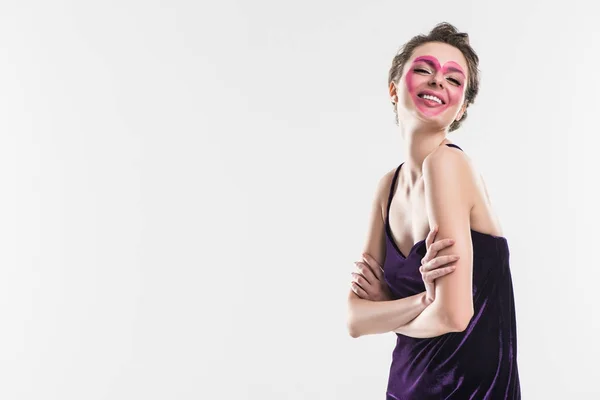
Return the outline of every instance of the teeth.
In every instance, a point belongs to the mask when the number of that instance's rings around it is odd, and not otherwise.
[[[426,94],[422,95],[422,98],[432,100],[438,102],[440,104],[442,104],[442,101],[438,97]]]

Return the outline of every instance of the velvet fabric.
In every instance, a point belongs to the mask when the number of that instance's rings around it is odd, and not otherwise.
[[[431,338],[415,338],[396,333],[396,345],[393,351],[385,400],[438,400],[442,399],[471,400],[516,400],[521,398],[517,359],[516,317],[511,273],[509,261],[510,256],[507,238],[471,230],[473,250],[473,291],[474,315],[464,332],[453,332]],[[406,256],[402,254],[392,238],[389,222],[389,210],[396,182],[402,163],[396,170],[391,186],[387,207],[388,211],[385,223],[386,255],[384,266],[384,276],[394,298],[398,299],[424,292],[425,288],[419,268],[426,253],[425,239],[417,242]],[[457,145],[447,144],[461,150]]]

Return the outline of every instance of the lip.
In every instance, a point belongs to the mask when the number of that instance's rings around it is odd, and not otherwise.
[[[442,100],[442,105],[446,105],[447,103],[447,99],[444,97],[442,93],[429,90],[423,90],[417,94],[417,97],[421,98],[420,96],[425,94],[430,95],[437,97]]]

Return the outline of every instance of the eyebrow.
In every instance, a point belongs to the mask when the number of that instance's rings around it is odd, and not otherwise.
[[[433,61],[426,58],[417,58],[414,62],[414,63],[419,62],[423,62],[429,65],[433,68],[437,67],[436,66],[436,65]],[[464,78],[464,74],[463,71],[459,68],[458,68],[450,66],[446,68],[447,71],[460,73]]]

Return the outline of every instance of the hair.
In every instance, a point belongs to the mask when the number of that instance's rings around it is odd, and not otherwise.
[[[427,35],[419,35],[415,36],[402,46],[393,59],[392,65],[389,71],[388,80],[388,89],[392,81],[397,84],[402,75],[404,66],[418,46],[431,42],[442,42],[453,46],[462,52],[467,62],[469,78],[465,92],[465,102],[468,106],[473,103],[479,90],[479,69],[478,71],[479,58],[469,43],[469,37],[467,33],[460,32],[450,23],[445,22],[437,24]],[[459,121],[455,120],[450,126],[449,131],[451,132],[459,128],[461,124],[467,117],[466,109],[462,117]],[[395,119],[396,125],[399,125],[397,109],[394,105]]]

